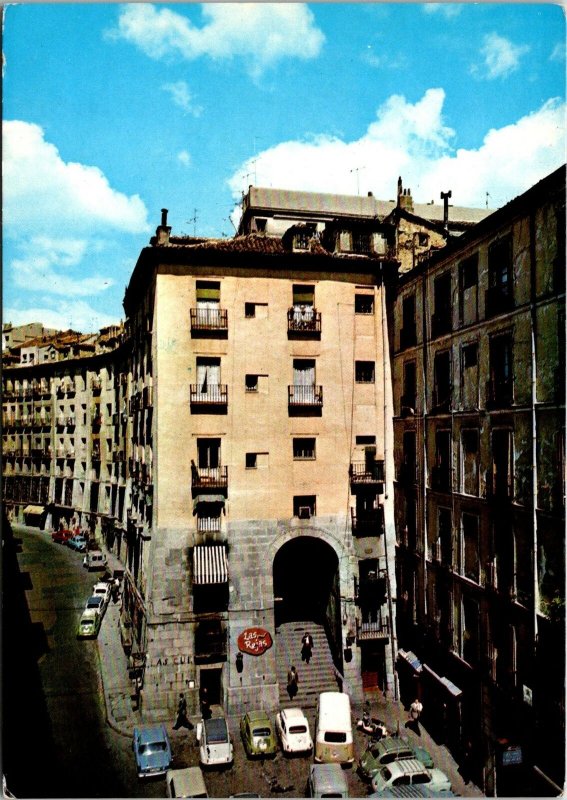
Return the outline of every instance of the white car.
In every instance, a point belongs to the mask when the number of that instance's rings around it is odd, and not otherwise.
[[[287,753],[299,753],[312,751],[313,747],[313,743],[310,732],[308,721],[303,711],[299,708],[289,708],[283,710],[276,715],[275,725],[277,733],[281,743],[282,750]]]
[[[199,759],[202,765],[211,766],[231,765],[233,761],[233,746],[225,717],[206,719],[197,724],[196,731],[197,743],[199,747]]]
[[[111,584],[104,582],[99,582],[93,585],[92,595],[102,597],[104,606],[106,607],[110,601],[111,593]]]

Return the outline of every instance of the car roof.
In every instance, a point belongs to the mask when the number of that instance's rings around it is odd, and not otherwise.
[[[105,582],[96,582],[93,587],[93,591],[95,591],[98,589],[104,589],[106,592],[109,588],[109,584]]]
[[[311,767],[311,772],[314,781],[316,781],[318,791],[324,791],[328,789],[336,789],[338,784],[346,788],[348,784],[341,764],[335,763],[323,763],[321,764],[313,764]]]
[[[264,723],[266,722],[270,722],[269,718],[266,712],[262,710],[253,710],[246,713],[248,717],[251,722],[258,722],[260,721]]]
[[[224,717],[214,717],[204,720],[204,724],[208,739],[209,738],[213,738],[218,735],[228,735],[228,727]]]
[[[97,614],[97,610],[93,608],[89,608],[84,610],[81,616],[81,619],[92,619],[96,618]]]
[[[92,550],[87,554],[91,557],[96,556],[96,557],[103,556],[103,555],[102,551],[98,550]]]
[[[289,708],[281,710],[281,716],[289,723],[293,723],[294,721],[298,721],[304,722],[306,719],[305,715],[302,709],[298,708]]]
[[[166,731],[163,725],[149,725],[151,726],[136,727],[134,730],[134,736],[139,737],[142,742],[153,742],[162,739],[167,739]]]
[[[414,748],[407,740],[396,737],[388,736],[380,739],[374,746],[378,750],[387,753],[398,752],[402,750],[406,750],[414,752]]]
[[[409,775],[416,773],[429,772],[429,771],[418,759],[413,758],[411,759],[406,759],[394,761],[387,765],[388,769],[394,774],[397,770],[400,774]]]
[[[428,785],[418,784],[406,785],[394,786],[369,795],[369,797],[413,798],[417,797],[428,798],[457,797],[452,790],[444,789],[431,789]]]
[[[207,790],[202,770],[197,766],[168,770],[166,774],[166,782],[173,780],[175,785],[176,796],[181,797],[192,797],[198,795],[206,794]]]

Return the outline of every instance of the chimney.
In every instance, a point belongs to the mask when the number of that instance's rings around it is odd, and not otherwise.
[[[450,190],[447,192],[440,192],[440,198],[444,203],[444,209],[443,222],[446,236],[448,235],[449,205],[449,200],[452,196],[452,191]]]
[[[169,242],[169,238],[171,231],[171,226],[167,226],[167,219],[168,209],[162,207],[161,212],[161,223],[156,230],[156,236],[152,239],[152,243],[154,246],[167,245]]]
[[[398,179],[398,197],[397,204],[398,208],[407,210],[411,212],[415,211],[414,210],[413,201],[411,194],[411,189],[403,189],[401,176]]]

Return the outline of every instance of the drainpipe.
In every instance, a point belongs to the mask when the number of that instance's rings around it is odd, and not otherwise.
[[[537,458],[538,453],[536,408],[537,404],[536,340],[537,332],[536,297],[536,263],[535,242],[536,236],[534,215],[533,212],[530,216],[530,309],[531,323],[530,337],[531,353],[531,395],[532,451],[532,505],[533,539],[532,564],[533,570],[533,655],[535,660],[537,653],[539,593],[538,568],[538,527],[537,506],[538,500],[537,493],[538,481]]]
[[[390,636],[394,698],[397,702],[399,698],[398,676],[395,668],[397,649],[396,621],[394,617],[394,605],[392,595],[391,574],[388,550],[388,530],[394,530],[393,519],[391,525],[387,520],[386,509],[386,502],[390,494],[393,495],[392,475],[393,458],[392,437],[391,430],[393,426],[392,387],[392,373],[390,365],[388,331],[387,327],[386,290],[383,261],[380,265],[381,281],[381,327],[383,354],[383,394],[384,458],[384,551],[386,562],[386,580],[388,611],[390,622]],[[391,377],[388,384],[387,374]]]

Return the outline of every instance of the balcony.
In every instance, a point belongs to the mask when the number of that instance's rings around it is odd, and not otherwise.
[[[203,389],[203,384],[192,384],[190,387],[190,405],[196,408],[214,408],[221,409],[228,405],[228,388],[226,384],[219,384],[209,385]]]
[[[508,408],[512,405],[513,399],[513,382],[512,378],[505,378],[499,379],[493,378],[488,381],[486,385],[486,407],[495,409],[498,408]]]
[[[356,625],[356,633],[357,643],[363,641],[388,641],[390,634],[389,619],[382,620],[378,619],[374,621],[357,620]]]
[[[436,491],[447,492],[451,492],[451,469],[444,466],[436,466],[431,469],[430,482],[431,488]]]
[[[416,345],[417,342],[416,329],[415,325],[409,327],[402,327],[400,330],[400,351]]]
[[[485,318],[490,318],[502,313],[506,313],[512,310],[514,304],[513,302],[512,287],[508,284],[491,287],[485,291]]]
[[[351,507],[351,523],[353,535],[358,537],[375,536],[380,536],[384,533],[383,520],[383,516],[380,508],[370,512],[357,513],[355,508]]]
[[[91,390],[93,394],[99,394],[101,391],[102,387],[102,383],[101,378],[97,377],[91,379]]]
[[[216,308],[192,308],[190,311],[191,333],[192,337],[215,338],[227,338],[228,332],[228,314],[227,310]]]
[[[323,405],[323,387],[314,385],[288,385],[288,405],[290,410],[298,412],[307,412],[310,410],[321,410]]]
[[[210,467],[197,467],[192,464],[192,471],[191,486],[193,490],[220,489],[227,489],[228,485],[228,466]]]
[[[357,486],[374,487],[379,491],[383,490],[384,476],[384,460],[375,460],[372,462],[351,463],[349,469],[350,484],[354,490]]]
[[[221,530],[221,519],[220,514],[217,516],[197,516],[197,531],[200,533],[219,533]]]
[[[431,322],[431,332],[432,338],[437,338],[452,331],[452,320],[449,311],[445,311],[441,312],[432,313]]]
[[[315,308],[307,307],[303,310],[292,307],[288,309],[287,317],[288,319],[288,338],[305,339],[320,339],[321,333],[321,313],[317,312]]]

